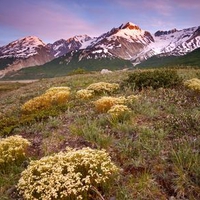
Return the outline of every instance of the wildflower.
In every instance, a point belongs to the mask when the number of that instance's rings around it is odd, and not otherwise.
[[[11,136],[7,138],[1,139],[0,140],[0,165],[3,164],[9,164],[9,163],[21,161],[25,156],[25,151],[26,153],[27,148],[30,144],[30,142],[26,139],[25,139],[18,135],[14,136]]]
[[[109,93],[113,92],[118,89],[119,89],[119,84],[114,83],[98,82],[99,83],[94,83],[90,85],[85,89],[90,90],[92,90],[96,93],[108,92]]]
[[[194,78],[189,80],[188,80],[184,82],[184,85],[188,88],[194,91],[199,92],[200,92],[200,79]]]
[[[124,97],[115,97],[105,96],[96,101],[94,103],[95,106],[97,111],[100,112],[107,112],[113,105],[120,104],[124,104],[126,100],[126,98]]]
[[[23,112],[28,113],[33,112],[37,110],[46,109],[54,105],[59,105],[64,104],[68,101],[70,93],[70,88],[68,87],[54,87],[49,89],[46,92],[40,96],[34,98],[26,102],[21,108]]]
[[[78,91],[77,92],[76,94],[77,98],[85,99],[88,99],[92,97],[94,93],[94,91],[93,90],[83,89]]]
[[[130,112],[131,111],[127,106],[123,105],[114,105],[114,107],[113,105],[109,111],[108,109],[108,113],[113,117],[117,117],[122,116],[125,114]]]
[[[68,148],[66,152],[61,152],[51,156],[44,157],[39,160],[31,162],[27,169],[22,172],[21,177],[18,183],[17,187],[21,195],[23,195],[24,199],[28,199],[32,200],[37,199],[63,199],[70,200],[83,199],[87,195],[91,194],[91,190],[92,186],[96,186],[100,188],[105,184],[109,182],[111,178],[119,172],[119,169],[112,163],[110,158],[108,154],[103,150],[94,150],[89,148],[85,148],[77,150]]]

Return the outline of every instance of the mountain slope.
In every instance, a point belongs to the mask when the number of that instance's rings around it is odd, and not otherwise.
[[[145,61],[144,61],[134,67],[139,68],[149,68],[162,67],[166,67],[183,66],[195,66],[200,67],[200,48],[198,48],[193,51],[183,56],[164,56],[166,57],[158,56],[154,56]]]
[[[16,72],[11,72],[6,75],[3,79],[6,80],[10,80],[15,79],[13,80],[28,79],[32,79],[47,78],[63,76],[70,74],[73,71],[79,68],[83,69],[87,71],[95,71],[107,68],[111,70],[123,69],[132,67],[132,63],[130,61],[114,57],[112,58],[103,58],[89,59],[85,59],[79,60],[79,58],[83,50],[82,50],[71,52],[63,56],[55,59],[41,66],[37,66],[26,68],[24,68]]]
[[[154,42],[150,43],[141,53],[137,55],[137,57],[134,61],[135,65],[148,58],[155,55],[164,56],[179,56],[184,55],[194,50],[195,49],[200,47],[200,27],[194,27],[185,29],[181,30],[177,30],[175,29],[168,31],[158,31],[154,34],[153,39],[154,37]]]
[[[41,65],[52,60],[54,57],[51,55],[50,50],[40,39],[34,36],[30,36],[23,38],[10,43],[9,44],[2,47],[0,47],[0,68],[4,70],[0,70],[0,76],[5,76],[3,75],[11,71],[17,71],[21,69],[21,68],[38,65]]]

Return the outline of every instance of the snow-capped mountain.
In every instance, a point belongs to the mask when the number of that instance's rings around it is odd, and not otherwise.
[[[57,41],[52,44],[47,44],[47,45],[41,40],[37,37],[33,36],[29,36],[15,41],[10,43],[9,44],[2,47],[0,47],[0,60],[1,60],[5,61],[2,63],[7,63],[7,65],[5,66],[0,66],[0,69],[4,69],[0,71],[0,77],[3,77],[3,75],[11,71],[16,71],[26,67],[41,65],[42,65],[54,59],[72,51],[87,47],[94,39],[86,35],[81,35],[83,36],[76,36],[67,40],[62,39]]]
[[[158,31],[152,35],[147,31],[142,30],[136,25],[130,22],[121,25],[119,28],[114,28],[110,31],[104,34],[99,37],[90,45],[85,49],[80,56],[79,60],[86,58],[86,59],[90,59],[110,57],[110,58],[115,57],[121,58],[132,61],[134,66],[135,65],[155,55],[163,56],[167,56],[172,55],[179,56],[184,55],[192,51],[200,46],[200,27],[196,27],[180,30],[174,29],[167,31]]]
[[[54,57],[51,55],[50,50],[38,37],[33,36],[29,36],[24,38],[23,38],[10,43],[9,44],[2,47],[0,47],[0,61],[3,61],[7,63],[7,66],[3,67],[1,66],[0,74],[0,76],[2,76],[7,73],[11,71],[16,71],[21,69],[22,68],[31,66],[42,65],[47,62],[51,61]]]
[[[194,27],[181,30],[174,29],[167,31],[157,31],[154,35],[147,31],[143,30],[138,26],[130,22],[123,24],[117,28],[114,28],[98,37],[92,38],[87,35],[82,35],[73,37],[66,40],[65,39],[61,39],[51,44],[46,44],[41,40],[35,36],[31,36],[20,39],[10,43],[0,48],[0,76],[10,71],[15,71],[25,67],[41,65],[54,59],[69,53],[71,55],[66,57],[68,65],[75,54],[72,52],[80,51],[78,59],[78,61],[84,59],[111,58],[118,58],[127,60],[131,60],[134,65],[155,55],[164,56],[174,55],[179,56],[184,55],[200,47],[200,27]]]
[[[135,55],[144,50],[146,46],[154,41],[152,35],[148,32],[141,29],[136,25],[132,23],[128,22],[129,23],[123,24],[118,28],[114,28],[110,31],[102,35],[95,40],[92,44],[87,47],[87,58],[100,57],[113,57],[111,56],[122,58],[127,60],[131,60],[134,56]]]
[[[38,49],[46,46],[40,39],[34,36],[29,36],[24,38],[23,38],[10,43],[7,45],[0,48],[0,58],[14,57],[19,58],[27,58],[34,55],[38,54]]]
[[[57,41],[52,44],[48,44],[49,48],[50,47],[52,55],[56,58],[61,56],[65,55],[65,54],[75,50],[87,48],[86,47],[91,44],[94,39],[87,35],[80,35],[78,36],[77,36],[70,38],[66,40],[62,39]]]
[[[172,55],[177,56],[181,56],[186,54],[200,47],[200,27],[191,27],[193,28],[189,28],[181,30],[174,29],[167,31],[158,31],[153,35],[154,41],[148,45],[144,51],[140,52],[135,58],[135,63],[138,63],[154,55],[164,56],[168,56]]]

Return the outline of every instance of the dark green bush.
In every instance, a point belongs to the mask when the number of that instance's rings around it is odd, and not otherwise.
[[[144,71],[138,71],[128,75],[130,76],[125,80],[122,82],[121,86],[124,87],[131,87],[132,89],[136,89],[141,90],[144,88],[152,87],[154,89],[161,88],[172,88],[176,86],[181,84],[182,80],[178,75],[176,70],[169,70],[165,69],[165,70]]]

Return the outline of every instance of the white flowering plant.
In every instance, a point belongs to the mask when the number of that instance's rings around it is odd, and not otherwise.
[[[69,149],[65,152],[61,152],[51,156],[44,157],[41,159],[36,161],[32,161],[26,170],[22,172],[21,177],[18,183],[17,187],[21,195],[26,199],[32,200],[55,199],[75,200],[84,199],[96,199],[99,193],[99,189],[101,189],[112,180],[112,178],[118,174],[119,170],[114,164],[109,156],[105,150],[96,150],[89,148],[85,148],[77,150],[73,149]]]
[[[5,138],[0,139],[0,166],[4,166],[8,165],[12,163],[17,163],[21,162],[25,159],[28,146],[30,146],[30,142],[26,139],[18,135],[14,136],[12,136]]]

